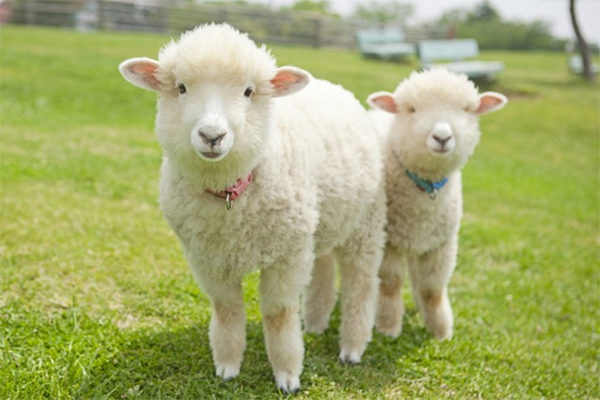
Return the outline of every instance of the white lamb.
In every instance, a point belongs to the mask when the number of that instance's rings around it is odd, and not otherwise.
[[[365,110],[351,93],[326,81],[311,79],[309,73],[293,67],[277,67],[270,53],[230,26],[210,24],[196,28],[162,48],[157,61],[146,58],[135,58],[124,61],[119,68],[123,76],[134,85],[158,93],[156,133],[164,154],[160,183],[160,204],[167,221],[178,236],[191,269],[200,286],[212,301],[213,309],[209,335],[217,375],[229,380],[238,375],[245,347],[245,314],[242,296],[242,277],[254,270],[260,270],[260,303],[267,351],[278,387],[287,393],[298,390],[304,350],[299,312],[300,294],[310,281],[313,264],[326,274],[332,271],[333,253],[341,264],[342,320],[340,331],[341,361],[359,362],[371,335],[377,300],[378,271],[385,243],[385,195],[382,183],[383,165],[376,133]],[[306,297],[307,329],[320,331],[327,322],[319,318],[333,306],[330,300],[319,296],[317,281]]]
[[[369,111],[380,131],[385,147],[386,190],[388,206],[387,242],[383,264],[379,273],[380,285],[376,327],[382,333],[395,337],[401,333],[404,310],[402,288],[404,270],[408,267],[415,300],[423,315],[426,327],[438,339],[450,339],[453,331],[453,317],[447,291],[448,282],[455,267],[458,247],[458,234],[462,211],[461,169],[473,152],[480,138],[478,116],[502,108],[508,100],[502,94],[491,92],[479,94],[474,84],[463,75],[458,75],[442,69],[434,69],[413,74],[399,85],[394,93],[378,92],[369,96],[367,101],[372,106],[388,113],[377,110]]]

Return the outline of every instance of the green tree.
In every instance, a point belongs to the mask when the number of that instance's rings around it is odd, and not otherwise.
[[[381,25],[396,24],[403,26],[405,26],[408,18],[414,14],[414,6],[411,4],[396,0],[371,0],[367,5],[358,5],[353,14],[355,18],[367,21],[377,22]]]
[[[486,0],[475,5],[474,9],[458,9],[447,12],[431,25],[436,26],[446,26],[448,31],[452,31],[453,36],[460,38],[473,38],[477,40],[480,48],[485,49],[541,50],[549,50],[560,51],[564,49],[565,41],[553,37],[550,24],[542,20],[535,20],[531,22],[508,21],[503,19],[496,9]]]
[[[329,6],[328,1],[324,0],[297,0],[290,8],[294,10],[306,11],[310,11],[322,13],[326,13],[329,12]]]
[[[301,11],[309,11],[321,14],[335,17],[339,18],[339,15],[335,13],[330,10],[330,5],[328,0],[297,0],[291,7],[292,10]]]
[[[473,10],[467,14],[467,21],[500,21],[501,19],[500,15],[496,9],[490,4],[488,0],[485,0],[478,4],[477,4]]]

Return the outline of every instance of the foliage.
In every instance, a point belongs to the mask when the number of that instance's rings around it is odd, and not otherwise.
[[[268,9],[268,6],[262,3],[250,2],[247,0],[208,0],[203,2],[210,5],[231,6],[240,6],[245,7],[249,9],[264,9],[264,10]],[[191,0],[191,2],[196,2],[196,0]]]
[[[297,0],[291,7],[292,10],[299,11],[309,11],[333,17],[340,18],[340,16],[330,10],[329,0]]]
[[[354,11],[354,18],[366,21],[375,22],[383,26],[388,25],[396,25],[405,26],[407,20],[414,14],[414,5],[398,0],[371,0],[366,4],[359,4]]]
[[[471,12],[467,14],[467,21],[473,21],[482,20],[490,22],[495,21],[501,21],[500,13],[492,7],[488,0],[483,0],[482,2],[477,4]]]
[[[471,10],[458,9],[449,11],[443,14],[433,25],[446,25],[453,35],[460,38],[475,38],[478,42],[481,49],[539,50],[564,51],[566,41],[554,38],[551,32],[550,24],[542,20],[535,20],[531,22],[505,21],[487,0],[483,0]]]
[[[258,274],[250,275],[244,282],[248,329],[248,345],[240,377],[226,383],[215,377],[207,335],[211,304],[193,281],[175,237],[158,212],[156,188],[161,152],[152,133],[156,96],[128,85],[117,73],[117,63],[130,56],[155,56],[168,36],[119,33],[80,34],[71,31],[4,26],[0,29],[1,52],[0,109],[0,399],[190,398],[267,399],[284,397],[277,393],[265,351],[257,296]],[[600,267],[598,258],[599,158],[598,84],[588,85],[568,73],[562,53],[482,52],[482,59],[503,60],[507,66],[496,86],[487,88],[508,94],[510,101],[506,109],[482,118],[483,137],[474,156],[464,170],[465,214],[461,230],[459,260],[449,288],[456,318],[455,337],[449,342],[434,341],[425,331],[409,291],[405,292],[407,314],[402,335],[394,340],[375,334],[360,366],[345,366],[337,363],[339,311],[334,314],[331,328],[321,335],[305,335],[306,360],[298,399],[467,398],[529,398],[582,399],[599,397],[600,340],[598,333]],[[361,59],[359,53],[277,46],[272,49],[280,65],[296,65],[349,88],[361,100],[375,90],[391,90],[412,71],[412,66]]]

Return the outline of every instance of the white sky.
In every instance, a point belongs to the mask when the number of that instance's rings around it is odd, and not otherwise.
[[[490,2],[499,12],[504,19],[530,21],[536,19],[546,20],[552,24],[552,32],[557,36],[563,38],[570,38],[574,37],[572,30],[568,8],[569,0],[490,0]],[[457,8],[471,8],[482,0],[402,0],[415,6],[415,22],[434,19],[447,10]],[[576,11],[580,25],[586,39],[590,42],[600,43],[600,0],[576,0]],[[344,15],[350,14],[358,4],[368,4],[370,0],[329,0],[333,10],[338,13]],[[268,4],[274,7],[282,5],[294,4],[294,0],[250,0],[256,2]]]

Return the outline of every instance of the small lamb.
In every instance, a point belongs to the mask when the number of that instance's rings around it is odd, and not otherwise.
[[[386,189],[388,210],[387,241],[384,259],[380,272],[380,289],[376,322],[377,331],[396,338],[401,332],[404,310],[402,291],[404,270],[408,267],[415,300],[423,315],[426,327],[438,339],[450,339],[453,332],[453,318],[447,290],[447,286],[456,264],[459,226],[462,215],[462,202],[461,169],[473,152],[480,138],[478,116],[501,109],[508,101],[502,94],[491,92],[479,94],[474,84],[465,77],[440,68],[412,74],[400,84],[394,93],[378,92],[368,96],[367,103],[390,114],[373,109],[369,112],[380,131],[385,148]]]
[[[333,255],[337,256],[341,266],[342,320],[340,331],[340,360],[358,363],[370,339],[375,317],[379,268],[385,243],[385,192],[383,186],[383,163],[377,135],[365,110],[350,92],[328,82],[311,78],[307,72],[293,67],[277,67],[270,53],[227,24],[209,24],[190,31],[161,49],[158,60],[135,58],[124,61],[119,68],[123,76],[134,85],[158,93],[156,133],[164,154],[160,182],[160,205],[166,219],[179,238],[186,258],[199,285],[211,299],[213,308],[209,334],[217,375],[227,380],[238,376],[246,344],[242,278],[253,270],[260,270],[260,302],[267,352],[278,387],[286,393],[299,390],[304,348],[299,314],[301,293],[309,282],[314,265],[321,271],[332,271]],[[321,318],[333,306],[314,289],[305,299],[308,330],[318,330],[328,323]],[[317,288],[318,279],[310,287]]]

